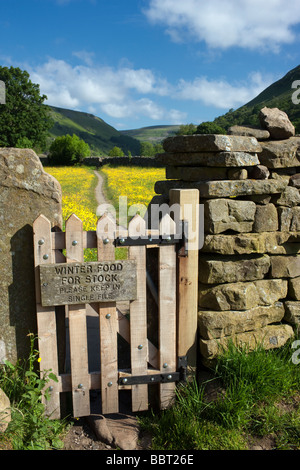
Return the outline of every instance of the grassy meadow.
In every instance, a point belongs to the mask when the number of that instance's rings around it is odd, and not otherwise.
[[[44,167],[45,171],[55,177],[61,185],[63,198],[62,203],[63,219],[64,223],[74,212],[83,222],[83,227],[84,231],[95,230],[97,221],[96,212],[97,203],[95,194],[95,190],[98,180],[92,169],[87,167]]]
[[[97,219],[96,212],[98,203],[96,199],[95,190],[98,181],[93,169],[89,167],[45,167],[45,171],[55,177],[61,185],[63,196],[63,218],[64,223],[73,212],[83,221],[84,230],[95,230]],[[101,169],[101,173],[104,177],[104,190],[107,201],[112,203],[115,208],[118,209],[119,196],[127,196],[128,206],[137,205],[147,206],[154,195],[154,185],[156,181],[165,178],[165,170],[160,168],[122,167],[118,167],[107,165]]]
[[[140,208],[141,217],[144,216],[145,209],[149,204],[154,194],[154,185],[156,181],[165,179],[165,169],[161,168],[146,168],[122,166],[118,167],[107,165],[101,169],[101,173],[104,177],[105,184],[104,187],[106,198],[112,202],[118,214],[119,196],[126,196],[127,198],[128,207],[135,206],[138,210],[138,206],[144,206]]]

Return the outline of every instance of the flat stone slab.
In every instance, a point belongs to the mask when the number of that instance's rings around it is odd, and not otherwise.
[[[256,153],[250,153],[250,151],[236,151],[228,152],[230,151],[210,152],[201,152],[182,152],[178,153],[174,152],[168,152],[156,155],[156,160],[162,164],[166,165],[183,166],[194,166],[217,167],[223,168],[230,167],[246,167],[259,165],[260,161]]]
[[[284,318],[289,324],[300,326],[300,302],[296,301],[286,301],[285,304],[285,314]]]
[[[282,180],[234,180],[189,182],[174,180],[168,180],[166,181],[158,181],[155,185],[155,190],[156,194],[168,194],[170,189],[198,189],[200,193],[200,198],[214,198],[231,197],[270,194],[279,194],[283,192],[289,182]]]
[[[247,136],[224,135],[214,134],[196,134],[194,135],[170,137],[164,140],[163,147],[165,151],[170,152],[210,152],[223,151],[232,152],[236,151],[249,152],[261,152],[261,147],[256,138]]]
[[[290,137],[289,139],[283,140],[263,142],[261,143],[262,151],[259,156],[261,164],[271,169],[281,168],[298,167],[300,166],[300,137]]]
[[[300,300],[300,277],[295,277],[297,278],[292,278],[288,280],[288,293],[290,298],[297,301]]]
[[[166,171],[166,179],[174,179],[186,181],[195,181],[218,180],[224,180],[228,179],[227,174],[227,169],[225,168],[201,167],[189,166],[167,166]]]
[[[229,128],[227,132],[230,135],[250,136],[254,137],[258,140],[266,140],[270,138],[270,134],[268,130],[265,129],[255,128],[248,126],[244,126],[234,125]]]
[[[204,245],[201,251],[203,252],[230,255],[253,254],[262,254],[266,253],[273,254],[296,254],[300,252],[300,232],[260,232],[262,233],[220,234],[205,235]]]
[[[204,339],[210,339],[221,338],[235,334],[242,333],[263,328],[268,324],[281,322],[285,314],[284,304],[281,302],[277,302],[271,306],[260,306],[244,311],[224,311],[220,312],[210,311],[199,311],[198,316],[198,321],[200,336]]]
[[[256,212],[256,204],[251,201],[243,201],[232,199],[222,199],[211,199],[205,202],[204,207],[204,227],[205,233],[217,234],[229,230],[233,230],[237,232],[251,232]]]
[[[294,336],[294,331],[291,325],[283,324],[281,325],[268,325],[260,329],[215,339],[208,340],[200,339],[200,349],[201,353],[204,357],[204,363],[210,366],[212,360],[219,354],[222,352],[222,347],[226,348],[230,339],[233,343],[239,346],[246,346],[251,350],[255,349],[259,345],[261,344],[263,348],[267,350],[275,348],[282,347],[288,340]]]
[[[199,260],[199,282],[206,284],[218,284],[243,281],[249,281],[263,279],[268,272],[270,267],[270,258],[268,255],[244,257],[243,260],[234,256],[214,256],[216,257],[202,255]]]
[[[198,302],[200,309],[207,309],[217,311],[245,311],[260,306],[269,306],[286,297],[288,290],[288,281],[281,279],[264,279],[259,281],[247,282],[242,282],[223,284],[213,286],[209,286],[200,284],[198,294]]]
[[[232,180],[247,179],[248,173],[245,168],[223,168],[219,167],[187,166],[166,166],[166,179],[174,179],[186,181],[196,181],[219,180]]]
[[[279,206],[278,211],[280,230],[286,232],[296,232],[300,230],[300,208],[299,206],[297,207],[280,207]]]
[[[300,255],[295,255],[293,256],[270,256],[271,263],[270,276],[272,278],[294,278],[300,276]]]

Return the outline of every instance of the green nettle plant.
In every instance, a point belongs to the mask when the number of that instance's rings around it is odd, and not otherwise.
[[[60,438],[66,426],[65,420],[50,420],[45,414],[45,406],[43,402],[43,395],[48,401],[50,392],[46,387],[50,380],[57,381],[57,377],[50,371],[39,371],[37,365],[40,362],[39,353],[34,347],[35,337],[30,334],[30,342],[31,346],[28,360],[24,362],[18,361],[15,366],[7,360],[4,365],[0,370],[0,386],[6,394],[10,400],[12,413],[12,420],[5,434],[11,440],[14,450],[36,450],[59,449],[63,447],[63,443]]]

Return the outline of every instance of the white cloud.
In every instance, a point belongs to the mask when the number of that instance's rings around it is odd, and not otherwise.
[[[269,49],[276,52],[281,45],[295,42],[296,36],[293,31],[293,27],[300,22],[299,0],[291,0],[287,2],[282,0],[186,0],[150,0],[149,7],[144,13],[153,24],[159,23],[165,25],[166,30],[174,41],[183,41],[189,39],[201,42],[205,41],[209,47],[225,49],[234,46],[252,49]]]
[[[175,83],[171,84],[164,79],[155,75],[153,71],[146,69],[135,69],[129,66],[120,68],[81,65],[72,66],[65,61],[50,58],[47,62],[33,69],[27,68],[34,83],[40,83],[41,94],[46,94],[50,105],[71,109],[86,110],[100,116],[104,113],[110,117],[119,120],[129,118],[136,120],[143,117],[159,122],[182,123],[187,120],[187,113],[174,108],[174,102],[180,102],[180,109],[184,102],[194,101],[202,105],[226,110],[240,106],[248,102],[274,81],[274,77],[263,76],[258,72],[254,72],[244,82],[230,82],[223,78],[211,79],[201,76],[189,81],[182,79]],[[166,99],[170,99],[167,105]]]
[[[174,114],[174,110],[168,111],[144,95],[165,96],[170,89],[166,81],[154,75],[153,71],[146,69],[137,69],[126,67],[115,68],[111,67],[73,66],[64,61],[50,58],[47,62],[29,71],[33,82],[40,84],[41,93],[47,95],[49,104],[55,106],[75,109],[86,108],[98,109],[99,112],[104,112],[114,118],[121,118],[138,116],[142,115],[154,120],[171,119]],[[85,57],[84,50],[79,56]]]
[[[180,80],[177,93],[178,98],[186,100],[198,101],[208,106],[213,106],[217,108],[224,109],[234,108],[243,105],[255,97],[274,81],[269,77],[263,78],[261,74],[256,71],[249,76],[247,83],[230,83],[223,79],[218,79],[210,80],[205,77],[201,77],[197,78],[192,81]]]

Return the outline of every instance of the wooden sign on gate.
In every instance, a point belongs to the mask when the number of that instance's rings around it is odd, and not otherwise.
[[[41,299],[42,306],[72,305],[85,303],[102,302],[128,301],[137,299],[137,287],[136,262],[129,260],[122,260],[118,261],[83,262],[42,265],[40,267]]]

